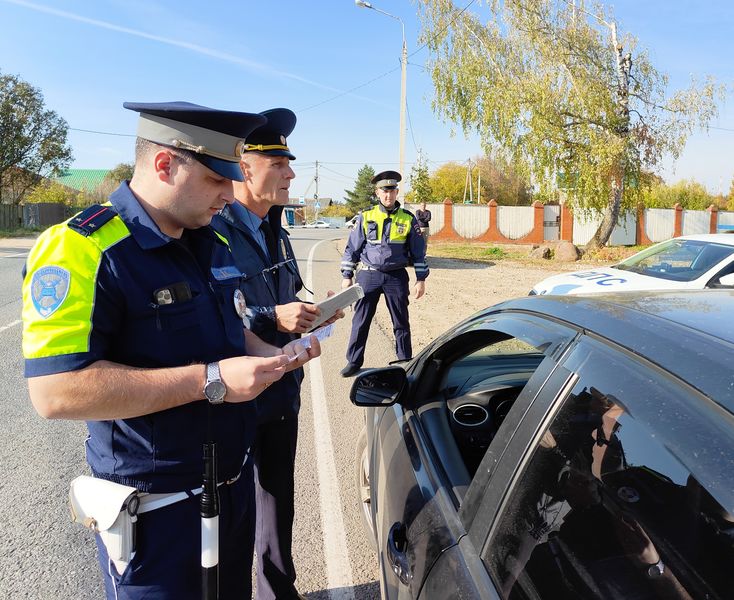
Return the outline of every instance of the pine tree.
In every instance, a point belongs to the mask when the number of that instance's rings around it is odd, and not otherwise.
[[[358,172],[353,190],[345,190],[346,196],[346,206],[355,214],[362,210],[370,207],[373,201],[374,195],[374,187],[371,181],[375,174],[374,168],[368,165],[364,165]]]

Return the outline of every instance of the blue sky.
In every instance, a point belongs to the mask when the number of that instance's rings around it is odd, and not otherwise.
[[[399,22],[371,10],[355,7],[353,0],[217,0],[213,2],[136,0],[0,0],[0,71],[18,75],[43,91],[47,105],[68,121],[76,168],[106,168],[132,160],[136,115],[122,108],[122,101],[185,100],[220,108],[255,112],[282,105],[298,113],[298,126],[288,142],[298,159],[294,164],[297,176],[291,187],[292,196],[314,195],[314,163],[320,163],[318,196],[342,199],[344,189],[352,187],[357,170],[366,163],[379,170],[398,167],[401,29]],[[734,3],[730,0],[620,0],[611,4],[622,31],[633,33],[650,54],[654,65],[670,75],[671,89],[686,86],[692,73],[701,79],[709,73],[731,88],[734,81]],[[421,147],[433,168],[448,160],[462,162],[481,153],[477,139],[467,139],[450,124],[441,122],[431,111],[432,85],[423,67],[428,55],[417,43],[419,28],[414,5],[408,0],[374,0],[373,5],[404,19],[409,56],[407,90],[406,177]],[[691,137],[683,155],[674,165],[668,161],[663,176],[670,182],[692,177],[706,184],[711,192],[728,191],[734,172],[734,114],[729,93],[711,130]],[[462,7],[471,0],[455,0]]]

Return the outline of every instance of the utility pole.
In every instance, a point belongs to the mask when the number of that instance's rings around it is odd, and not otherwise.
[[[319,197],[318,192],[319,170],[319,164],[318,159],[315,163],[315,174],[314,178],[315,184],[315,189],[314,198],[317,202]]]
[[[407,53],[407,46],[404,31],[404,25],[401,19],[401,24],[403,28],[403,38],[401,60],[401,89],[400,112],[400,125],[399,148],[399,171],[402,177],[405,178],[404,165],[405,138],[406,128],[406,106],[407,62],[408,58]],[[404,197],[403,188],[401,186],[399,193],[402,201]]]

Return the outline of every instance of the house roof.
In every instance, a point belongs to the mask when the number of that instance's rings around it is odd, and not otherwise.
[[[53,179],[53,181],[57,182],[67,187],[81,191],[85,191],[90,192],[96,190],[102,184],[110,170],[108,169],[67,169],[61,176]]]

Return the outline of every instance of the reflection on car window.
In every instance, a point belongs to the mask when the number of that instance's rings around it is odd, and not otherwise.
[[[708,401],[664,379],[652,375],[654,371],[588,340],[576,348],[565,364],[580,377],[540,440],[508,499],[498,525],[482,556],[505,599],[560,598],[730,598],[734,582],[734,513],[734,460],[723,448],[731,448],[734,441],[732,416]]]
[[[654,277],[676,281],[691,281],[699,277],[720,262],[734,253],[734,246],[725,245],[694,240],[686,240],[674,239],[651,248],[620,263],[616,268],[622,270],[634,272]]]

